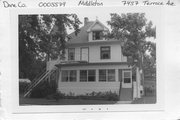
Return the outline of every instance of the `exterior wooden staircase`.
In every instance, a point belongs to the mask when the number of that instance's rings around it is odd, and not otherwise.
[[[43,72],[42,72],[36,77],[35,78],[32,82],[26,89],[24,95],[24,97],[27,97],[29,94],[30,96],[30,94],[35,87],[37,87],[37,85],[41,83],[43,81],[47,79],[47,78],[58,68],[54,67],[50,70],[48,70],[44,69]]]

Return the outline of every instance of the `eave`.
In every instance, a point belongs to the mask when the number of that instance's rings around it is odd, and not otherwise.
[[[98,45],[103,45],[116,44],[120,44],[121,46],[121,41],[119,40],[104,40],[100,41],[95,41],[80,43],[68,43],[65,45],[70,46],[85,46]]]
[[[108,65],[128,65],[128,63],[126,62],[98,62],[94,63],[84,62],[78,62],[80,63],[76,62],[78,63],[68,63],[62,64],[62,63],[54,65],[59,68],[67,66],[95,66]]]

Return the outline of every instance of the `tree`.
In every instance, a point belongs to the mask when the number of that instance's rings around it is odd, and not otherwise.
[[[139,70],[141,78],[142,84],[143,86],[144,82],[144,67],[143,65],[145,56],[147,55],[147,51],[150,51],[152,47],[152,43],[151,45],[149,41],[148,43],[147,38],[153,37],[154,39],[156,36],[156,29],[153,25],[151,21],[147,21],[147,20],[144,13],[131,13],[123,14],[119,15],[115,13],[109,15],[111,15],[111,20],[107,22],[111,27],[112,29],[111,34],[111,38],[112,36],[116,39],[117,39],[121,41],[122,48],[122,52],[124,56],[127,56],[129,65],[134,66]]]
[[[56,58],[64,53],[65,46],[67,33],[67,28],[71,28],[70,29],[74,28],[77,34],[79,30],[79,24],[81,24],[76,14],[68,14],[52,15],[54,14],[49,15],[45,14],[47,15],[19,15],[19,77],[25,78],[23,77],[31,78],[32,74],[31,75],[30,71],[34,71],[36,67],[36,65],[40,65],[41,70],[47,60],[47,56],[49,58]]]
[[[148,41],[147,44],[147,50],[148,54],[145,54],[144,57],[144,61],[143,65],[144,69],[144,76],[147,77],[148,77],[155,80],[156,74],[156,44],[152,42]]]

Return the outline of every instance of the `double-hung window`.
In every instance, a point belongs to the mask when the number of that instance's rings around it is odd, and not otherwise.
[[[100,51],[101,49],[100,53],[101,51],[101,57],[100,55],[101,59],[110,59],[110,46],[103,46],[105,47],[101,47]]]
[[[68,60],[75,60],[75,48],[69,48],[68,51]]]
[[[80,70],[80,81],[83,82],[94,82],[96,77],[96,75],[95,70]]]
[[[62,74],[61,81],[64,82],[75,82],[76,81],[76,77],[77,73],[76,70],[62,70],[61,76]]]
[[[99,72],[99,81],[101,82],[103,82],[110,81],[108,82],[115,81],[115,69],[100,69]]]

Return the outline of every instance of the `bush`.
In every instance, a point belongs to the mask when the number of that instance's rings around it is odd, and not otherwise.
[[[51,95],[55,93],[56,93],[56,89],[57,89],[55,84],[54,81],[51,81],[50,83],[47,81],[42,82],[40,85],[39,85],[33,89],[30,95],[31,98],[45,98],[49,95]]]
[[[110,91],[104,92],[94,92],[94,91],[91,93],[87,93],[84,95],[76,95],[75,97],[75,94],[71,92],[68,94],[66,94],[59,92],[56,93],[48,96],[47,99],[53,99],[57,100],[62,99],[80,99],[95,100],[102,100],[115,101],[119,100],[119,96],[114,92],[114,93]]]

